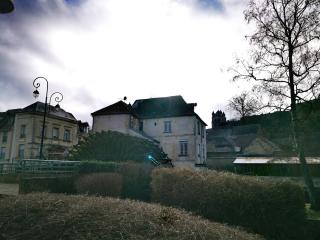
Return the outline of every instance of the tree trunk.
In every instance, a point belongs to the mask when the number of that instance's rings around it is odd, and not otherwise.
[[[289,67],[288,65],[289,77],[290,97],[291,105],[290,103],[291,109],[291,123],[293,138],[293,144],[296,152],[298,156],[301,167],[302,172],[307,190],[309,198],[311,204],[311,208],[316,210],[320,209],[320,199],[317,198],[316,190],[306,161],[303,143],[302,144],[301,129],[301,123],[299,123],[297,108],[296,103],[296,97],[294,80],[293,67],[293,52],[294,50],[292,44],[289,43],[288,47]],[[291,37],[288,38],[291,40]]]
[[[304,147],[301,140],[301,134],[298,127],[297,121],[297,119],[298,121],[296,108],[293,108],[291,112],[291,121],[292,125],[293,141],[294,145],[299,158],[300,166],[301,164],[301,169],[304,179],[312,209],[316,210],[320,210],[320,199],[317,198],[317,194],[314,185],[305,156]]]

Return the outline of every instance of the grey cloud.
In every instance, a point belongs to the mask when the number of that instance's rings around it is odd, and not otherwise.
[[[48,26],[55,24],[72,24],[72,22],[77,22],[78,17],[75,12],[78,5],[71,4],[60,0],[15,0],[15,11],[9,14],[0,15],[0,101],[5,102],[9,101],[14,102],[30,101],[30,97],[32,92],[32,85],[30,81],[26,81],[33,69],[31,63],[29,62],[32,57],[40,58],[46,62],[57,65],[61,64],[47,46],[43,38]],[[70,2],[79,4],[81,2],[74,0]]]
[[[187,4],[193,7],[197,10],[199,10],[205,12],[210,12],[214,13],[221,12],[219,13],[224,12],[225,6],[224,8],[223,0],[175,0],[178,2],[182,3]]]

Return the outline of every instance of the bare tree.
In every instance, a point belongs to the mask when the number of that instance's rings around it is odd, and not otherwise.
[[[227,108],[235,113],[242,118],[248,116],[250,116],[254,114],[259,112],[261,109],[261,105],[259,100],[248,92],[245,91],[238,95],[231,98],[228,103]]]
[[[320,209],[320,201],[316,196],[314,185],[307,166],[303,142],[303,132],[297,109],[297,103],[314,99],[319,97],[320,73],[320,46],[319,42],[320,30],[320,0],[251,0],[246,11],[244,12],[247,23],[254,23],[256,27],[252,35],[248,36],[252,49],[251,59],[247,61],[241,60],[236,75],[234,79],[243,79],[252,80],[257,84],[256,88],[267,93],[269,97],[269,105],[280,109],[285,108],[291,111],[291,121],[294,151],[299,158],[310,199],[313,209]]]

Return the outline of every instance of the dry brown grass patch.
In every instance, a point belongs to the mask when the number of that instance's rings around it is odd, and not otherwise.
[[[46,239],[88,239],[92,240],[97,239],[178,239],[180,240],[195,239],[229,240],[263,240],[259,236],[246,233],[236,228],[232,228],[221,224],[210,222],[176,209],[156,205],[133,201],[99,197],[77,196],[72,196],[49,194],[44,193],[42,194],[35,194],[21,195],[17,197],[11,197],[0,199],[0,238],[9,239],[25,240]]]

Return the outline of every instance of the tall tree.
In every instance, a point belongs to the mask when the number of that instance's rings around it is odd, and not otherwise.
[[[234,79],[242,79],[253,80],[257,85],[260,90],[266,92],[270,98],[269,104],[274,106],[278,103],[283,107],[290,109],[291,115],[291,121],[294,149],[300,161],[305,181],[313,209],[320,209],[320,201],[317,197],[312,179],[310,175],[306,161],[303,143],[302,119],[298,118],[297,103],[314,99],[319,98],[320,72],[320,46],[319,42],[320,30],[320,0],[251,0],[246,11],[244,12],[247,23],[255,23],[255,29],[252,35],[248,36],[252,49],[251,59],[247,61],[241,60],[238,64],[242,66],[242,70],[238,70]]]
[[[259,100],[248,92],[244,91],[246,92],[243,92],[239,95],[237,95],[231,98],[228,103],[227,108],[235,113],[242,118],[248,116],[250,116],[260,111],[261,109],[261,105]]]

